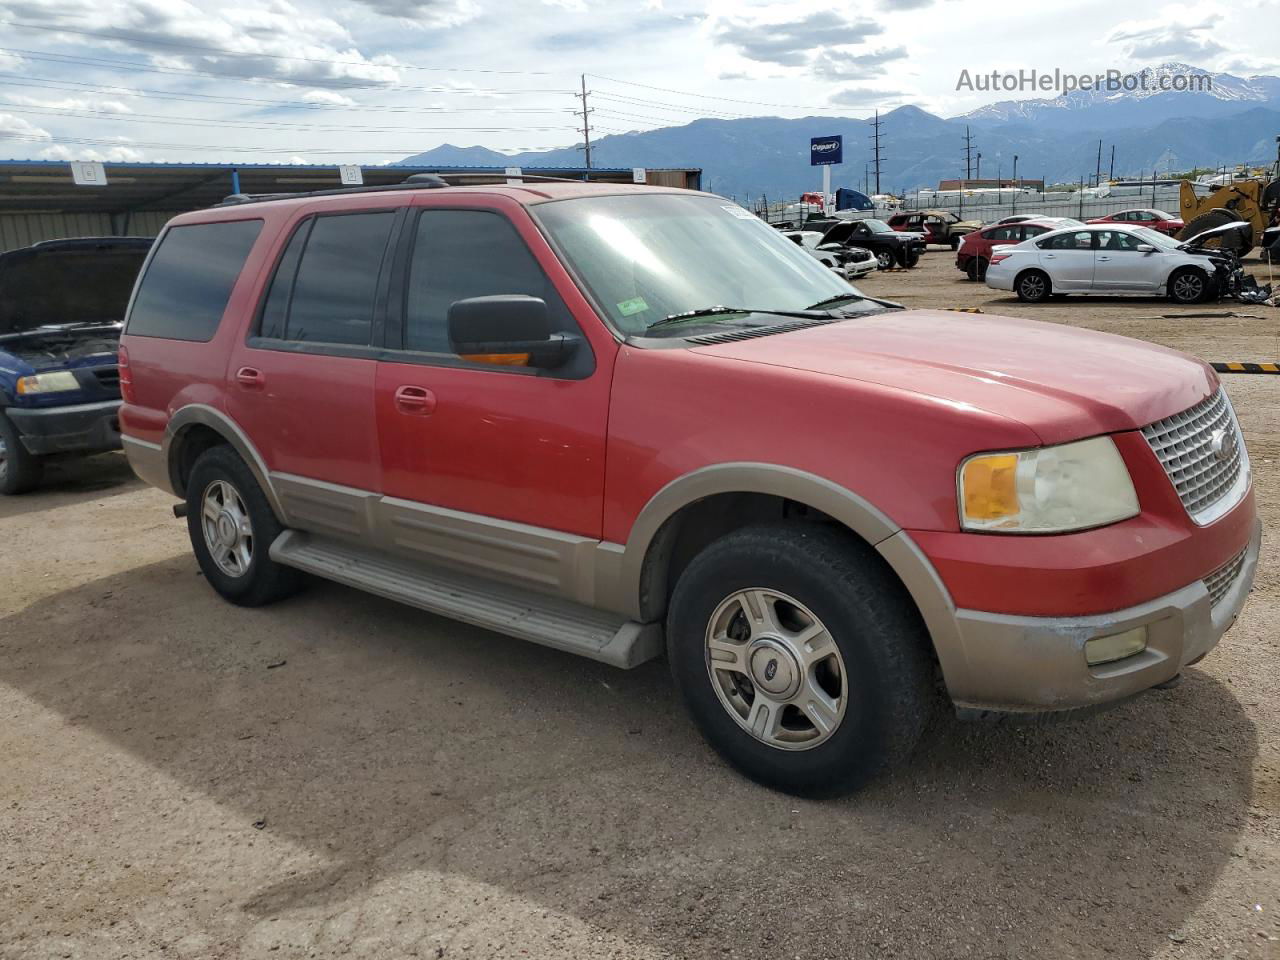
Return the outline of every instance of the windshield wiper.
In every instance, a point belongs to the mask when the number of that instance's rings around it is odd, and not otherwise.
[[[867,300],[868,298],[859,294],[849,293],[842,293],[819,301],[806,308],[808,310],[819,310],[846,300]]]
[[[820,310],[800,310],[788,311],[756,308],[734,307],[720,305],[672,314],[647,325],[646,330],[651,330],[659,327],[681,323],[691,320],[709,318],[726,315],[748,314],[754,313],[805,319],[835,319],[831,312]]]

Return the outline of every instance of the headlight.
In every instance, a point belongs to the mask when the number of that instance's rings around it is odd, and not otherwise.
[[[1015,533],[1050,533],[1086,529],[1111,523],[1139,514],[1139,506],[1130,475],[1113,441],[1107,436],[1067,444],[1015,452],[976,455],[967,459],[960,467],[958,484],[961,527],[968,530]]]
[[[19,378],[17,385],[17,394],[28,395],[80,390],[80,385],[74,374],[69,371],[58,371]]]

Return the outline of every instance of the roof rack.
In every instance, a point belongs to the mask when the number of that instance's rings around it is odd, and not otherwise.
[[[355,186],[308,191],[265,194],[231,194],[214,206],[219,207],[282,200],[404,190],[437,189],[449,187],[448,174],[423,172],[410,175],[399,184]],[[573,183],[591,182],[576,178],[522,173],[518,176],[512,176],[510,180]],[[452,175],[461,178],[470,175],[460,173]]]

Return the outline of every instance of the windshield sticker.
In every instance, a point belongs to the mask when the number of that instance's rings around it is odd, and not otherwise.
[[[616,304],[618,309],[625,318],[648,310],[649,308],[645,300],[641,297],[636,297]]]
[[[756,219],[755,215],[749,211],[739,206],[725,204],[721,207],[734,216],[740,219]]]

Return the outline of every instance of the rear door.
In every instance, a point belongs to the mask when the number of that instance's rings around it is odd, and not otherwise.
[[[287,239],[248,337],[237,345],[228,368],[228,407],[233,418],[243,427],[266,462],[283,505],[293,526],[359,539],[371,533],[365,501],[382,488],[373,400],[376,357],[385,310],[388,254],[403,216],[402,201],[384,198],[354,209],[325,209],[299,216],[288,226]]]
[[[494,538],[481,532],[494,520],[518,523],[550,533],[599,538],[602,524],[605,447],[609,392],[616,342],[593,314],[523,207],[504,198],[433,198],[405,223],[405,242],[399,255],[393,315],[389,322],[389,350],[376,372],[377,425],[386,495],[385,516],[398,547],[458,559]],[[550,370],[472,362],[452,353],[446,322],[450,305],[458,300],[502,294],[526,294],[547,301],[554,331],[579,339],[575,354],[564,366]],[[528,555],[512,569],[533,563]],[[451,536],[441,534],[441,523],[450,527]]]
[[[1094,233],[1088,229],[1054,235],[1043,241],[1039,249],[1039,259],[1041,264],[1050,275],[1053,288],[1059,291],[1082,291],[1091,289],[1094,272]]]

